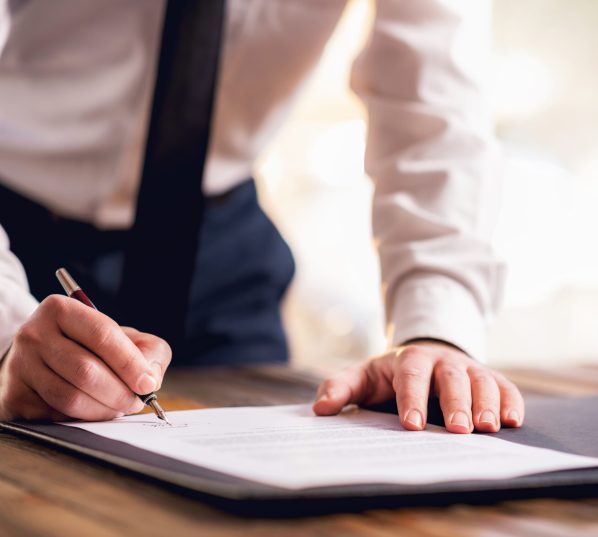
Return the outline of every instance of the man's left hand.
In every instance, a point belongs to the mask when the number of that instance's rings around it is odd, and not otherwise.
[[[417,342],[400,347],[388,353],[347,369],[340,374],[327,380],[320,386],[313,408],[317,415],[333,415],[339,413],[346,404],[372,405],[382,403],[395,396],[401,423],[408,430],[417,431],[426,427],[428,400],[431,394],[438,396],[447,430],[454,433],[470,433],[475,429],[481,432],[497,432],[501,426],[521,427],[524,416],[524,402],[518,388],[503,375],[474,360],[456,348],[440,342]]]

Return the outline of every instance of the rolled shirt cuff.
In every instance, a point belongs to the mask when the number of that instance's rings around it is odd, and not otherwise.
[[[455,280],[437,275],[422,275],[407,280],[399,286],[392,302],[393,306],[388,317],[388,341],[391,346],[397,346],[414,339],[427,338],[445,341],[461,349],[472,358],[482,362],[486,361],[487,330],[488,320],[484,316],[472,293]]]

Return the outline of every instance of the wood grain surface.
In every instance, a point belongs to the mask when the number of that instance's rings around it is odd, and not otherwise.
[[[341,514],[295,519],[252,519],[240,518],[217,510],[199,501],[106,465],[80,458],[35,442],[1,432],[0,437],[0,537],[96,537],[137,536],[150,537],[221,536],[300,537],[347,536],[381,537],[392,536],[458,537],[547,536],[598,536],[598,499],[570,501],[545,499],[507,502],[492,506],[477,507],[460,505],[443,508],[415,508],[396,510],[377,510],[356,514]],[[313,397],[318,381],[314,375],[284,367],[228,368],[170,371],[160,399],[167,410],[220,406],[259,405],[308,402]],[[548,394],[588,395],[598,393],[598,366],[587,366],[564,371],[520,369],[504,371],[525,391]]]

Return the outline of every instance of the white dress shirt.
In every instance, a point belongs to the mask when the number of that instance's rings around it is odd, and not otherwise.
[[[495,308],[502,280],[502,267],[492,255],[489,242],[498,207],[499,176],[492,129],[479,86],[487,45],[483,38],[489,25],[490,6],[487,0],[378,0],[372,36],[353,67],[352,87],[366,104],[370,118],[365,167],[375,183],[373,215],[375,239],[379,250],[391,345],[421,336],[448,340],[478,359],[484,355],[485,324]],[[63,216],[90,222],[101,228],[123,228],[131,225],[144,145],[164,6],[162,0],[0,0],[0,182]],[[305,79],[314,68],[345,7],[346,0],[228,0],[225,40],[205,185],[206,194],[223,192],[250,176],[254,162],[284,120]],[[24,270],[9,248],[9,239],[0,227],[0,352],[7,349],[16,331],[37,305],[28,288]]]

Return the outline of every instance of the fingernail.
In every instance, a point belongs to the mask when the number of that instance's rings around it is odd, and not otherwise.
[[[484,410],[481,415],[479,421],[481,423],[488,423],[494,425],[496,425],[496,417],[494,413],[492,411],[488,410]]]
[[[329,397],[327,393],[324,393],[318,398],[316,402],[318,403],[321,402],[328,400]]]
[[[410,424],[419,429],[423,429],[423,419],[421,413],[417,410],[413,409],[408,411],[405,418],[405,422]]]
[[[335,400],[340,399],[341,399],[343,395],[341,391],[332,389],[334,390],[330,390],[324,395],[329,399]]]
[[[520,417],[518,412],[514,410],[511,410],[508,415],[508,419],[517,423],[521,422],[520,421]]]
[[[453,415],[450,421],[451,425],[456,425],[468,428],[470,427],[469,419],[467,415],[463,412],[462,411],[458,411],[453,414]]]
[[[157,384],[156,380],[146,373],[145,373],[138,379],[138,386],[141,396],[152,392],[157,388]]]
[[[118,418],[120,418],[124,416],[125,414],[121,412],[117,413],[115,417]]]

